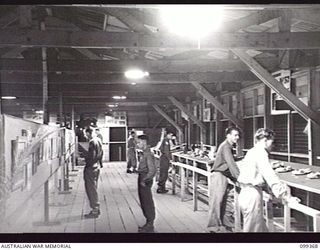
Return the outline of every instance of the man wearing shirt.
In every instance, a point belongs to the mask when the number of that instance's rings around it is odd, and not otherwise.
[[[160,147],[161,155],[159,161],[160,159],[160,173],[159,177],[157,193],[167,193],[168,191],[166,188],[166,182],[168,178],[168,173],[170,164],[171,156],[171,151],[170,153],[171,147],[170,147],[172,136],[173,135],[171,132],[167,132],[167,134],[165,136],[162,140]]]
[[[99,204],[98,197],[97,188],[99,175],[100,171],[99,168],[103,153],[101,140],[97,137],[95,131],[91,128],[85,129],[86,135],[89,140],[89,146],[88,151],[85,156],[85,160],[86,164],[84,170],[84,178],[85,190],[88,197],[90,206],[92,210],[90,213],[83,215],[87,218],[97,218],[100,214]]]
[[[273,170],[269,160],[268,152],[270,151],[274,138],[274,134],[273,130],[260,128],[257,131],[255,135],[255,145],[247,153],[240,168],[240,173],[238,181],[240,183],[241,189],[238,199],[240,208],[243,215],[244,222],[243,227],[243,232],[267,232],[268,230],[263,217],[263,204],[262,187],[266,183],[271,188],[272,192],[277,198],[281,198],[286,202],[299,202],[299,199],[290,195],[288,191],[288,187],[283,183],[280,180]]]
[[[237,143],[239,139],[239,129],[235,127],[228,127],[225,132],[226,136],[225,141],[221,143],[218,149],[210,178],[211,186],[210,194],[209,215],[209,219],[207,229],[210,232],[225,232],[232,231],[234,227],[234,207],[233,203],[234,197],[234,190],[233,185],[228,184],[228,178],[235,182],[237,179],[239,174],[239,170],[235,162],[233,157],[232,150],[233,145]]]
[[[148,144],[148,137],[149,136],[145,135],[138,136],[137,145],[138,148],[143,150],[142,156],[138,168],[138,174],[139,172],[138,181],[138,193],[141,207],[143,214],[146,219],[146,224],[139,228],[139,232],[146,233],[150,233],[154,232],[155,208],[151,188],[153,184],[153,179],[156,173],[155,160],[153,153],[152,153]]]

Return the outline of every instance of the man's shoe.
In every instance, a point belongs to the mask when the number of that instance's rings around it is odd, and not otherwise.
[[[141,233],[154,233],[154,228],[153,224],[147,223],[145,225],[141,227],[139,225],[138,230],[138,232]]]
[[[135,169],[131,172],[136,173],[137,173],[139,172]]]
[[[89,218],[98,218],[100,213],[100,211],[95,212],[91,211],[90,213],[84,215],[84,218],[88,219]]]
[[[126,172],[131,174],[132,173],[134,172],[132,171],[131,171],[129,168]]]
[[[168,192],[170,190],[162,189],[157,189],[157,193],[162,193],[163,194]]]

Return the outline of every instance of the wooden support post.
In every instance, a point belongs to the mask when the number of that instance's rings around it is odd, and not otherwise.
[[[4,129],[4,118],[0,110],[0,181],[1,179],[0,186],[0,194],[1,198],[0,207],[0,219],[5,217],[6,215],[6,202],[4,198],[2,197],[7,197],[6,193],[7,191],[6,185],[4,180],[6,179],[5,158],[5,152]]]
[[[306,200],[306,204],[308,207],[312,207],[311,203],[312,199],[313,198],[312,193],[307,191]],[[307,216],[305,216],[307,220],[307,225],[308,231],[311,231],[312,221],[310,220],[310,216],[305,215]]]
[[[198,174],[195,172],[193,172],[193,210],[196,211],[197,211],[198,205],[198,192],[197,188],[198,184]]]
[[[320,127],[315,125],[314,123],[309,122],[308,137],[309,143],[309,164],[314,165],[320,165],[320,161],[316,158],[320,155]],[[311,69],[310,72],[309,77],[310,81],[309,88],[309,99],[310,105],[314,110],[318,110],[319,110],[320,106],[320,72],[319,70]],[[318,115],[319,115],[319,111],[318,111]]]
[[[61,127],[65,126],[63,124],[63,95],[61,90],[59,93],[59,121],[60,127]]]
[[[317,112],[316,112],[303,103],[299,98],[289,91],[281,84],[266,70],[255,60],[251,57],[245,52],[238,49],[232,49],[232,52],[240,58],[250,69],[259,79],[272,89],[279,95],[294,109],[302,116],[306,119],[310,118],[316,125],[320,126],[320,117]]]
[[[220,111],[216,109],[216,142],[215,146],[216,144],[217,148],[224,139],[225,138],[223,128],[222,130],[222,125],[221,118],[222,120],[222,115]],[[218,82],[216,87],[217,93],[217,97],[216,97],[219,102],[221,101],[221,100],[222,83],[220,82]]]
[[[273,127],[273,123],[272,118],[273,118],[271,114],[271,92],[269,87],[268,86],[264,86],[264,127],[267,128],[272,129]]]
[[[266,220],[268,229],[270,232],[274,232],[274,222],[273,217],[274,219],[273,214],[273,205],[272,200],[269,200],[265,202],[266,214]]]
[[[47,180],[44,185],[44,222],[47,223],[49,222],[49,184],[48,180]]]
[[[287,115],[287,137],[288,153],[288,162],[291,162],[292,144],[293,132],[293,126],[292,115],[291,110]]]
[[[185,184],[186,186],[185,179],[185,169],[182,167],[180,167],[180,171],[181,185],[181,201],[184,201],[185,195]]]
[[[234,210],[235,226],[235,232],[241,232],[241,212],[239,204],[239,200],[238,199],[239,195],[237,191],[236,190],[236,185],[234,185]]]
[[[76,161],[76,154],[77,142],[76,138],[78,137],[75,136],[75,139],[73,143],[74,143],[74,151],[72,155],[72,171],[78,171],[75,169]],[[71,116],[71,129],[75,135],[75,119],[74,105],[72,105]]]
[[[214,139],[213,141],[214,138],[213,133],[215,133],[214,124],[214,122],[210,122],[210,131],[209,135],[210,133],[209,144],[212,145],[216,145]]]
[[[320,232],[320,215],[318,215],[314,217],[313,220],[313,231],[316,232]]]
[[[287,203],[285,203],[284,206],[284,231],[286,232],[290,232],[291,230],[291,210]],[[290,194],[290,191],[287,192]]]
[[[176,166],[174,165],[172,165],[172,194],[175,195],[176,191]]]
[[[46,47],[42,47],[41,49],[42,53],[42,74],[43,92],[43,124],[48,124],[49,122],[48,103],[48,75],[47,56],[47,51]],[[45,30],[45,26],[44,22],[41,22],[40,24],[41,30]]]

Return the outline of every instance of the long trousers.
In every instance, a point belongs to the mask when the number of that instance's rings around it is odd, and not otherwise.
[[[87,196],[89,200],[89,204],[92,209],[99,209],[99,205],[97,189],[98,181],[99,176],[100,172],[99,168],[85,167],[84,170],[84,179],[85,189]]]
[[[209,231],[222,232],[226,231],[226,227],[234,228],[234,187],[228,183],[227,177],[225,177],[222,173],[218,172],[213,172],[210,178],[211,178],[210,202],[209,207],[209,218],[207,227]]]
[[[142,186],[140,183],[143,178],[144,178],[146,174],[139,174],[138,181],[138,191],[139,199],[141,207],[143,214],[146,219],[147,223],[153,223],[155,219],[155,207],[152,194],[151,188],[153,184],[153,180],[146,182],[146,186]]]
[[[261,188],[246,186],[248,187],[242,187],[238,198],[239,204],[243,217],[243,232],[268,232],[268,229],[263,217],[263,199],[262,190]]]
[[[137,162],[136,157],[136,153],[134,149],[130,148],[128,150],[127,158],[128,156],[127,163],[127,167],[128,171],[132,166],[134,170],[135,168],[136,170]]]
[[[161,155],[160,158],[160,173],[159,177],[158,184],[159,189],[165,189],[167,178],[168,180],[168,174],[170,163],[169,159],[164,155]]]

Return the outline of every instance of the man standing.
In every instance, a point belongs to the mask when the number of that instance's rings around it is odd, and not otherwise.
[[[129,139],[127,145],[128,150],[127,153],[127,173],[131,173],[136,172],[137,161],[136,158],[136,144],[135,131],[131,131]]]
[[[232,231],[232,228],[234,228],[234,207],[233,203],[234,197],[234,191],[233,185],[228,184],[228,178],[235,182],[239,175],[239,170],[234,160],[232,152],[232,148],[234,144],[236,144],[239,139],[239,129],[235,127],[230,127],[225,130],[226,137],[225,141],[221,143],[218,149],[210,178],[211,183],[209,211],[209,219],[207,228],[209,232],[225,232]]]
[[[159,148],[161,152],[160,161],[160,173],[159,177],[157,193],[167,193],[168,191],[166,188],[166,182],[168,178],[168,173],[170,164],[171,156],[170,140],[172,139],[172,133],[168,132],[167,133],[163,138]]]
[[[97,187],[98,183],[99,174],[100,172],[99,167],[102,157],[103,153],[102,148],[102,144],[100,140],[96,135],[95,131],[91,128],[85,129],[86,135],[89,140],[89,146],[88,151],[85,157],[86,164],[84,170],[84,180],[86,193],[88,197],[90,206],[92,210],[88,214],[84,214],[85,218],[97,218],[100,214],[100,205],[98,199]]]
[[[141,208],[144,215],[146,219],[146,224],[139,228],[139,232],[150,233],[154,232],[155,208],[151,188],[153,184],[153,179],[156,173],[155,161],[153,153],[152,153],[148,144],[148,135],[139,135],[138,138],[137,145],[139,149],[143,150],[142,156],[138,167],[138,171],[139,175],[138,178],[138,192]]]

